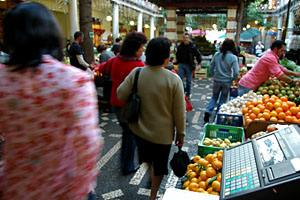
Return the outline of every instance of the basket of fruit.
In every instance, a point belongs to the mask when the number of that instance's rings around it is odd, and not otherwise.
[[[217,151],[221,150],[227,147],[231,147],[235,146],[244,142],[244,129],[240,127],[227,126],[221,125],[210,124],[206,124],[204,128],[204,134],[200,143],[198,146],[198,153],[200,156],[204,156],[208,154],[212,154]]]

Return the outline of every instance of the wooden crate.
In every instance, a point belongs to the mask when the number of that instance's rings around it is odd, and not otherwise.
[[[205,68],[206,69],[201,68],[201,69],[195,71],[195,78],[207,78],[207,69]]]

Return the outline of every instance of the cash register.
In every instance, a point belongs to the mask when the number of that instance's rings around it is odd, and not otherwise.
[[[223,162],[220,198],[225,200],[230,199],[257,200],[262,199],[266,200],[273,199],[288,199],[285,197],[292,196],[296,197],[299,195],[300,187],[300,131],[299,126],[291,125],[283,129],[278,130],[261,137],[252,140],[231,148],[224,149],[223,156]]]

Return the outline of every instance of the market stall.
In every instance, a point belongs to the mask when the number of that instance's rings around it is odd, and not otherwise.
[[[219,196],[219,199],[264,199],[267,195],[271,199],[280,199],[295,195],[300,182],[300,153],[299,149],[300,143],[300,86],[297,84],[292,84],[282,81],[272,76],[269,80],[264,83],[255,91],[250,91],[239,98],[237,95],[237,82],[231,90],[229,101],[221,106],[218,113],[216,115],[214,123],[206,124],[204,128],[203,135],[198,145],[198,155],[192,156],[192,163],[187,166],[187,171],[183,181],[182,190],[214,196]],[[299,72],[300,68],[292,61],[285,59],[280,61],[281,65],[291,70]],[[210,199],[203,196],[201,199]]]

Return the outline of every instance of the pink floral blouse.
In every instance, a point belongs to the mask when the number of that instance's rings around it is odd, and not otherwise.
[[[11,68],[0,65],[0,131],[5,137],[3,167],[0,171],[0,199],[9,200],[15,199],[30,200],[83,200],[92,189],[97,173],[96,166],[103,143],[102,137],[98,127],[98,112],[95,88],[91,76],[77,68],[61,63],[49,55],[43,55],[43,62],[34,73],[31,68],[23,71],[11,72]]]

